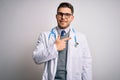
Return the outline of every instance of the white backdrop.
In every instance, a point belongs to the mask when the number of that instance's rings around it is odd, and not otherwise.
[[[33,60],[32,57],[32,53],[35,47],[36,42],[39,34],[43,31],[47,31],[51,29],[52,27],[57,26],[55,16],[57,7],[61,1],[66,1],[68,0],[14,0],[0,0],[0,80],[41,80],[41,76],[43,71],[43,64],[41,65],[36,65]],[[118,0],[69,0],[67,1],[71,3],[72,3],[75,9],[75,19],[72,23],[72,27],[73,26],[79,31],[85,34],[86,34],[93,59],[93,80],[120,80],[120,64],[119,60],[120,56],[120,31],[119,33],[120,27],[120,1]]]

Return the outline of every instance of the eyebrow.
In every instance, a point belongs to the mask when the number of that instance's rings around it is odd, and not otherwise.
[[[73,14],[71,13],[66,13],[62,12],[58,12],[56,13],[68,14]]]

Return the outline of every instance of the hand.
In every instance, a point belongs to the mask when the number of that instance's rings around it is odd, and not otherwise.
[[[55,42],[56,47],[58,51],[64,50],[66,47],[66,41],[72,39],[69,37],[62,39],[60,39],[60,35],[58,35],[58,37]]]

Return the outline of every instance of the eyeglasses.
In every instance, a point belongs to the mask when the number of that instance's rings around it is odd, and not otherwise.
[[[64,18],[68,18],[73,15],[71,13],[67,13],[57,12],[58,17],[60,17],[60,18],[64,16],[66,17]]]

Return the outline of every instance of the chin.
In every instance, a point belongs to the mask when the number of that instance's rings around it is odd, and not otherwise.
[[[62,29],[65,29],[69,26],[58,26]]]
[[[59,25],[59,26],[61,29],[65,29],[69,27],[69,26],[64,25]]]

